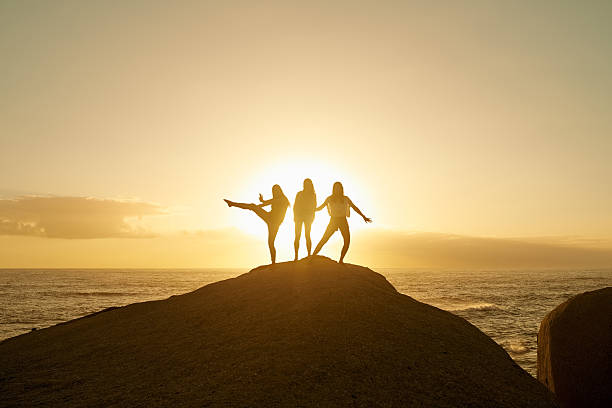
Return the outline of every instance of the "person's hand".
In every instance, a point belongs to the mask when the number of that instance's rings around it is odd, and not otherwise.
[[[372,221],[372,219],[364,216],[363,218],[366,223],[371,223]]]
[[[259,197],[260,202],[264,202],[264,199],[261,193],[260,192]]]

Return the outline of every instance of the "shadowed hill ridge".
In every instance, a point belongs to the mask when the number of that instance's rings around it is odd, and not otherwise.
[[[260,267],[238,277],[210,284],[193,292],[160,301],[132,304],[10,339],[0,343],[0,406],[46,405],[53,406],[108,406],[114,404],[129,406],[342,406],[543,407],[555,406],[552,395],[539,383],[514,363],[503,349],[462,318],[399,294],[382,275],[357,265],[342,265],[323,257],[313,257],[302,261]]]

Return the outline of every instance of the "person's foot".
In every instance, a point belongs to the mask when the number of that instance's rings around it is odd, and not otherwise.
[[[339,259],[339,263],[338,261],[339,264],[344,264],[344,263],[343,259]]]
[[[294,262],[297,262],[298,261],[298,257],[297,256],[294,258]]]
[[[224,199],[222,200],[225,201],[228,206],[228,207],[232,207],[232,202],[230,200]]]

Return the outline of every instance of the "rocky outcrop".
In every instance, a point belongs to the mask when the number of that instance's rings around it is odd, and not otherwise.
[[[557,307],[546,316],[541,324],[538,336],[537,378],[555,393],[563,407],[612,407],[612,286],[602,289],[577,295]]]
[[[238,277],[211,284],[190,293],[159,301],[133,304],[6,340],[0,344],[0,406],[130,406],[155,407],[249,406],[468,407],[555,407],[554,397],[545,387],[516,365],[502,348],[464,319],[398,293],[382,275],[360,266],[342,265],[323,257],[313,257],[306,260],[260,267]]]

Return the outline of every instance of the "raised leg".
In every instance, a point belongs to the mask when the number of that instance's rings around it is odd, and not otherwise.
[[[344,243],[341,251],[341,255],[339,261],[342,264],[345,256],[348,250],[350,243],[350,232],[348,223],[345,218],[344,222],[340,223],[339,228],[341,233],[343,237]]]
[[[253,207],[256,207],[256,205],[252,203],[243,203],[235,202],[228,200],[223,200],[226,201],[229,207],[236,207],[249,210],[253,210]]]
[[[243,209],[250,210],[256,213],[264,222],[269,223],[269,213],[265,210],[257,205],[252,203],[243,203],[235,202],[228,200],[224,200],[229,207],[235,207]]]

